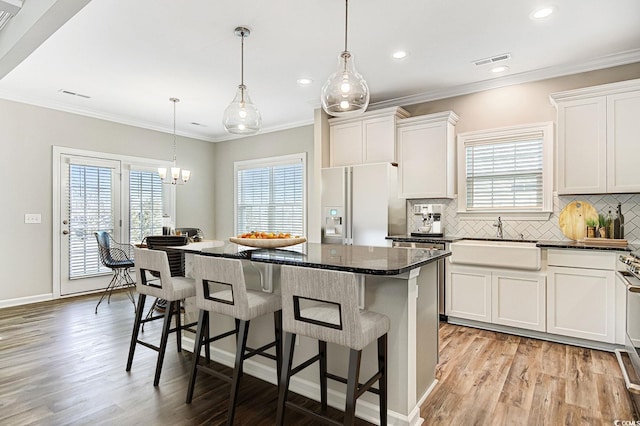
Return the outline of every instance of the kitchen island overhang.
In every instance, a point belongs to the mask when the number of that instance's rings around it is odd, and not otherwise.
[[[388,421],[390,425],[421,425],[420,407],[436,383],[435,371],[438,360],[438,313],[437,262],[443,261],[451,252],[438,250],[336,245],[308,243],[285,249],[255,249],[219,241],[195,243],[173,249],[186,252],[186,272],[190,272],[192,255],[197,254],[242,259],[250,272],[254,267],[259,273],[258,283],[267,291],[279,292],[280,265],[286,265],[354,272],[362,284],[360,299],[361,308],[384,314],[390,318],[391,326],[388,336]],[[292,379],[290,390],[319,401],[318,372],[313,366]],[[275,365],[252,359],[245,364],[245,372],[276,385]],[[343,348],[329,344],[328,351],[329,372],[340,375],[346,374],[348,352]],[[364,394],[358,401],[356,416],[375,423],[379,417],[377,396]],[[272,335],[271,319],[253,321],[250,344],[258,346]],[[232,365],[235,347],[232,342],[223,342],[212,346],[212,358],[225,365]],[[329,405],[344,410],[344,384],[329,382]],[[361,377],[368,377],[376,371],[377,363],[374,348],[366,348],[363,353]],[[317,341],[303,337],[296,349],[296,362],[317,351]],[[217,317],[211,319],[211,326],[215,332],[227,330],[233,324],[227,318]],[[192,342],[186,342],[185,348],[193,347]]]

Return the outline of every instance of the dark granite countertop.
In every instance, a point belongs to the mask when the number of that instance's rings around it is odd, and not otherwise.
[[[590,250],[613,251],[632,251],[635,249],[631,244],[626,247],[621,247],[598,245],[587,244],[576,241],[570,240],[565,241],[538,241],[537,246],[541,248],[564,249],[577,249]]]
[[[288,249],[255,249],[231,243],[226,243],[220,247],[198,248],[190,249],[189,246],[176,247],[172,249],[198,254],[248,260],[256,262],[307,267],[343,271],[373,275],[398,275],[449,256],[451,252],[442,250],[416,249],[339,245],[308,243],[293,246]]]
[[[465,238],[448,236],[438,237],[413,236],[409,234],[403,234],[401,235],[396,235],[388,236],[385,238],[393,241],[404,242],[414,242],[437,243],[449,243],[460,240]]]
[[[586,244],[571,240],[557,241],[542,241],[534,240],[512,239],[485,238],[479,237],[465,237],[445,236],[440,238],[430,237],[419,237],[403,234],[405,235],[397,235],[387,236],[386,238],[391,240],[400,242],[433,243],[449,243],[462,240],[506,241],[521,242],[532,242],[536,243],[537,247],[548,249],[548,248],[563,249],[581,249],[592,250],[615,251],[633,251],[637,249],[633,244],[626,247],[616,247],[601,245]]]

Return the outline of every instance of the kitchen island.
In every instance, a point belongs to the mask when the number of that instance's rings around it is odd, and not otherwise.
[[[254,285],[261,285],[265,291],[279,291],[280,264],[352,272],[357,274],[361,287],[359,302],[362,308],[384,314],[390,318],[391,326],[388,336],[388,420],[390,425],[421,425],[420,406],[435,384],[435,369],[438,359],[438,324],[437,263],[449,255],[449,251],[418,249],[334,245],[308,243],[285,249],[253,249],[231,243],[214,243],[202,242],[174,248],[186,252],[186,270],[189,274],[191,260],[189,254],[195,254],[242,259],[249,284],[254,274]],[[292,379],[290,390],[310,398],[319,399],[317,368],[310,367]],[[329,372],[345,376],[349,350],[329,344],[328,353]],[[379,417],[377,395],[364,394],[358,401],[356,416],[375,423]],[[245,372],[276,384],[275,366],[271,362],[252,359],[245,364]],[[272,338],[271,318],[251,324],[250,345],[257,347]],[[214,360],[230,366],[233,361],[234,344],[231,340],[226,347],[216,344],[212,351]],[[366,348],[363,353],[361,377],[369,377],[376,371],[377,361],[374,348]],[[344,385],[329,381],[329,404],[342,410],[344,406]],[[318,343],[314,339],[301,338],[296,354],[295,364],[316,352]],[[232,319],[216,317],[210,321],[215,333],[232,327]]]

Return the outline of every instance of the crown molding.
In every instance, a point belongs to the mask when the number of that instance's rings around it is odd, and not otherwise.
[[[567,64],[535,70],[488,80],[435,90],[418,94],[376,102],[370,105],[371,109],[385,108],[399,105],[404,106],[411,105],[493,89],[514,85],[597,70],[633,63],[640,62],[640,48],[601,57],[579,63]]]

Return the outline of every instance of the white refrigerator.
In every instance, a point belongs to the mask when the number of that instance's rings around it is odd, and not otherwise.
[[[397,189],[397,167],[389,163],[378,163],[362,165],[326,168],[321,169],[322,189],[322,243],[372,246],[391,246],[391,241],[384,237],[406,233],[406,204],[404,199],[399,199]]]

